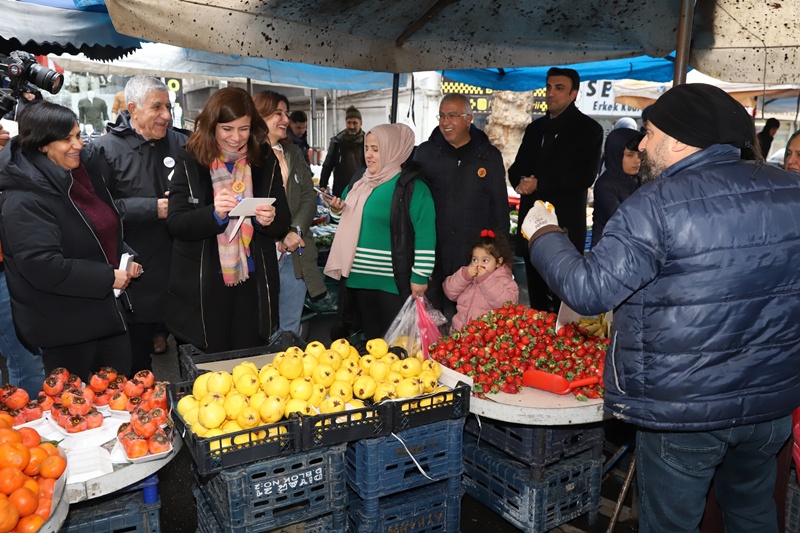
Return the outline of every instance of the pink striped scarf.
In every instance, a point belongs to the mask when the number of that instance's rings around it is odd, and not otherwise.
[[[217,241],[223,280],[226,286],[233,286],[248,279],[249,273],[247,258],[250,254],[250,245],[254,232],[252,221],[248,218],[243,222],[238,231],[238,238],[231,239],[233,229],[236,225],[234,221],[230,221],[224,232],[217,236]],[[250,166],[247,162],[247,146],[238,152],[229,152],[222,150],[220,157],[213,162],[210,168],[210,173],[214,195],[219,191],[225,188],[230,189],[234,181],[242,181],[245,185],[245,191],[237,196],[244,198],[253,198],[253,186]],[[225,163],[235,161],[233,171],[229,172]]]

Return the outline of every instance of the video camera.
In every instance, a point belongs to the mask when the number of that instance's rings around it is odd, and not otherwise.
[[[38,63],[32,54],[22,51],[14,51],[9,54],[6,63],[0,63],[0,74],[4,74],[9,81],[8,88],[0,89],[0,118],[13,110],[19,97],[22,92],[35,92],[37,88],[46,90],[52,94],[58,93],[63,85],[63,75]]]

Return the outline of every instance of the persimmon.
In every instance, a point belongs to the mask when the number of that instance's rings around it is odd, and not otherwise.
[[[13,442],[22,443],[22,436],[17,430],[6,428],[0,428],[0,444],[9,442]]]
[[[22,427],[17,430],[20,434],[22,438],[22,443],[29,448],[37,447],[41,442],[41,437],[39,433],[34,429],[29,427]]]
[[[0,469],[0,492],[9,495],[18,488],[22,487],[27,477],[20,469],[12,467],[4,467]]]
[[[4,467],[9,466],[24,470],[27,466],[30,459],[30,450],[22,442],[7,442],[0,445],[0,467]]]
[[[37,533],[46,520],[41,516],[37,514],[32,514],[21,518],[20,518],[15,529],[13,531],[17,533]]]
[[[52,498],[54,494],[54,490],[57,479],[52,479],[44,478],[40,476],[36,479],[39,489],[38,494],[39,498]]]
[[[49,455],[45,450],[37,446],[29,449],[29,461],[27,466],[23,470],[24,473],[29,476],[34,476],[40,473],[41,464]]]
[[[38,507],[38,494],[23,486],[15,490],[8,496],[8,500],[15,505],[21,517],[27,516],[34,513]]]
[[[0,420],[0,428],[11,428],[13,419],[9,416],[7,412],[3,411],[4,412],[0,412],[0,415],[4,415]]]
[[[65,470],[67,465],[66,460],[59,455],[47,457],[40,466],[40,475],[45,478],[56,479],[61,476]],[[2,481],[0,478],[0,489],[2,485]],[[3,472],[0,469],[0,474]]]
[[[39,504],[35,512],[35,514],[40,516],[47,520],[51,513],[52,501],[52,497],[43,497],[39,496]]]
[[[11,502],[9,502],[7,498],[0,499],[0,533],[4,533],[13,531],[19,520],[19,514],[17,510]]]

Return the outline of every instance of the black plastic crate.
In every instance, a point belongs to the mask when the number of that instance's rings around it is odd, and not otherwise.
[[[277,529],[266,529],[262,526],[245,526],[241,528],[231,528],[224,530],[220,527],[207,500],[197,485],[192,485],[192,491],[196,501],[198,533],[321,533],[347,533],[347,513],[345,508],[320,517],[302,522],[281,527]]]
[[[193,433],[176,409],[172,413],[176,429],[180,434],[193,459],[198,473],[202,475],[207,475],[229,468],[269,458],[294,454],[301,450],[301,433],[299,420],[295,418],[211,438],[202,438]],[[169,385],[168,392],[173,406],[184,396],[191,393],[193,382],[183,382]],[[222,447],[222,441],[230,439],[231,444],[236,437],[245,442]]]
[[[486,442],[503,451],[517,460],[530,466],[539,467],[545,466],[593,448],[604,442],[604,430],[601,423],[586,425],[536,427],[490,420],[484,417],[478,419],[472,415],[466,421],[465,430],[478,438],[478,442]]]
[[[338,511],[346,508],[347,498],[344,468],[345,444],[323,449],[281,457],[224,470],[212,476],[197,478],[198,485],[209,504],[218,524],[225,530],[237,530],[244,527],[262,527],[267,531]]]
[[[368,404],[362,408],[327,414],[323,414],[307,417],[301,417],[302,449],[306,451],[358,440],[376,438],[388,435],[392,430],[392,409],[388,401],[377,404]]]
[[[380,499],[377,510],[368,511],[365,507],[365,502],[352,492],[347,516],[350,533],[460,533],[461,500],[464,492],[460,485],[460,478],[453,478],[446,481],[417,489],[413,489]]]
[[[397,433],[405,430],[446,420],[464,418],[469,414],[469,409],[471,393],[469,385],[462,384],[451,390],[426,395],[407,400],[390,402],[392,409],[392,418],[393,432]]]
[[[527,533],[543,533],[587,513],[590,513],[590,523],[595,518],[600,504],[600,493],[602,462],[596,450],[590,450],[546,467],[541,481],[531,481],[531,468],[515,460],[492,446],[485,444],[479,445],[473,436],[464,434],[464,474],[462,478],[466,493],[494,511],[515,526]]]
[[[256,356],[277,353],[283,351],[292,346],[297,346],[304,350],[307,343],[292,333],[284,333],[269,345],[244,349],[213,353],[207,353],[191,344],[185,344],[178,346],[179,364],[182,379],[192,380],[205,371],[198,369],[198,364],[248,358]]]
[[[120,495],[116,494],[110,496],[70,505],[68,516],[60,530],[61,533],[160,533],[160,521],[159,517],[160,499],[148,504],[144,503],[143,490]]]
[[[459,476],[463,470],[462,451],[463,419],[444,421],[412,429],[382,438],[361,440],[348,445],[346,456],[346,473],[348,485],[361,497],[366,513],[377,511],[378,498]]]

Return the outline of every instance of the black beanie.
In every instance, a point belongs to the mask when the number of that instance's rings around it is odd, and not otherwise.
[[[356,118],[360,120],[362,119],[362,117],[360,111],[353,106],[351,106],[347,108],[346,113],[346,119]]]
[[[741,149],[747,141],[752,144],[754,140],[754,129],[753,120],[742,105],[722,90],[712,85],[696,83],[675,86],[663,94],[650,108],[647,119],[666,134],[685,144],[702,149],[714,144],[730,144]]]

